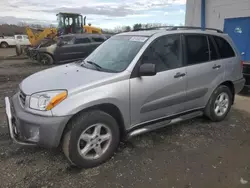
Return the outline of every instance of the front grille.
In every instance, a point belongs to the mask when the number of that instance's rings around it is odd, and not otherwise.
[[[24,93],[20,90],[19,97],[21,102],[24,107],[26,99],[26,94]]]

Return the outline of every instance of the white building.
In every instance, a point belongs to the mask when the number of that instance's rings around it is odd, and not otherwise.
[[[220,29],[229,34],[235,43],[238,48],[243,54],[243,60],[250,60],[250,44],[249,46],[250,40],[250,0],[187,0],[186,11],[186,17],[185,26],[196,26],[203,27]]]

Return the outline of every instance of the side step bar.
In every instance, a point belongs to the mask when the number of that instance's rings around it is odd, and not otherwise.
[[[197,117],[198,117],[203,115],[203,111],[196,111],[188,114],[182,115],[181,115],[178,117],[171,119],[164,120],[160,122],[150,124],[150,125],[145,126],[134,130],[128,133],[128,139],[135,136],[148,132],[165,127],[176,123],[180,122]]]

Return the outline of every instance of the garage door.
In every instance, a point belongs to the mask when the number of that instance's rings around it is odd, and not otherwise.
[[[233,40],[239,51],[243,54],[242,56],[242,60],[246,61],[250,61],[250,17],[245,17],[243,18],[237,18],[225,19],[224,28],[224,32],[229,34],[229,35]]]

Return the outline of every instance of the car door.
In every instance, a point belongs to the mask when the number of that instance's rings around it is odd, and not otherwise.
[[[87,37],[80,37],[82,38],[78,38],[75,40],[75,44],[73,48],[75,52],[74,55],[75,55],[74,57],[75,59],[79,59],[87,57],[92,51],[91,49],[92,41]]]
[[[54,57],[57,62],[65,62],[71,60],[73,61],[76,55],[76,50],[74,48],[75,37],[69,36],[65,37],[64,37],[59,40],[60,45],[57,45],[56,49],[54,53]]]
[[[153,41],[145,51],[141,57],[139,61],[135,67],[130,80],[130,96],[131,120],[131,124],[136,125],[159,118],[174,115],[179,113],[183,111],[183,103],[185,99],[186,95],[185,89],[186,87],[186,70],[184,66],[183,68],[181,37],[177,35],[168,35],[160,37]],[[140,65],[147,63],[152,63],[156,65],[157,74],[153,76],[145,76],[139,77],[137,73]]]
[[[218,52],[214,41],[212,37],[210,36],[199,34],[184,34],[185,41],[186,61],[187,69],[186,67],[187,75],[187,101],[184,105],[185,110],[187,110],[205,107],[210,96],[212,91],[221,83],[224,77],[224,66],[223,62],[218,59]]]

